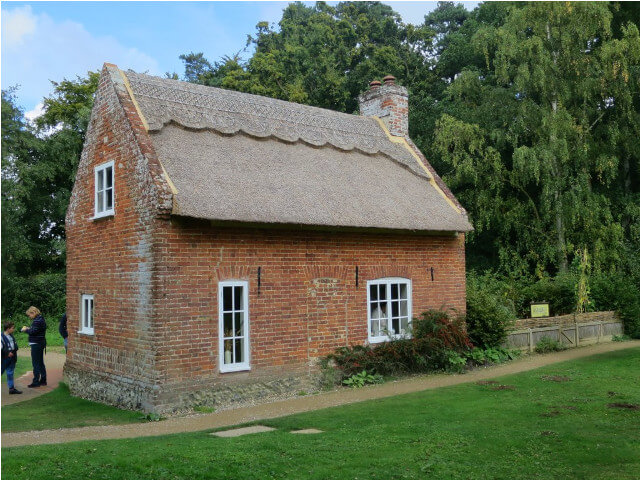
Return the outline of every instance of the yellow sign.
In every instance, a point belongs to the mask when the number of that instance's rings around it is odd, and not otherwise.
[[[545,317],[549,317],[549,304],[547,303],[537,303],[533,304],[532,302],[531,307],[531,317],[534,318]]]

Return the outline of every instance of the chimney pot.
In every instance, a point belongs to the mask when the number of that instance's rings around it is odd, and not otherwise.
[[[395,85],[395,81],[396,79],[395,77],[391,75],[388,75],[383,78],[383,80],[385,85]]]
[[[370,84],[370,89],[359,96],[360,114],[366,116],[372,116],[377,117],[382,120],[388,129],[389,133],[395,136],[408,137],[408,92],[405,87],[395,84],[395,77],[389,75],[383,78],[384,84],[378,81],[372,81]]]

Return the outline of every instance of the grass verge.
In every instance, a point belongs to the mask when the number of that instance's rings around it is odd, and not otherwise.
[[[55,390],[30,400],[2,407],[1,427],[3,433],[33,430],[80,427],[94,425],[106,425],[132,423],[142,421],[140,412],[128,411],[71,396],[68,387],[62,382]]]
[[[262,422],[277,431],[234,438],[217,438],[203,432],[167,436],[2,449],[2,471],[15,479],[84,478],[117,480],[158,479],[373,479],[533,479],[585,478],[618,480],[636,478],[640,467],[640,411],[632,407],[640,403],[640,349],[635,348],[568,362],[487,382],[461,385],[306,413]],[[314,427],[325,432],[317,435],[292,435],[289,431]]]

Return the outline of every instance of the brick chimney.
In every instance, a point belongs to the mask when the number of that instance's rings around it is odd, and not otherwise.
[[[395,77],[389,75],[383,78],[384,85],[375,80],[370,83],[370,89],[359,96],[360,114],[364,116],[375,116],[382,119],[392,135],[404,137],[408,137],[408,93],[406,88],[395,84]]]

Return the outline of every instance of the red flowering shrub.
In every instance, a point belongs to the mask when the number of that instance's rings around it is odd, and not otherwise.
[[[341,380],[347,378],[364,370],[371,373],[386,375],[391,375],[426,372],[446,369],[449,365],[448,353],[452,351],[462,353],[471,349],[472,345],[466,333],[462,319],[450,319],[448,312],[436,311],[428,311],[413,319],[413,338],[398,339],[372,346],[368,345],[364,346],[358,345],[338,348],[335,352],[327,357],[341,373]]]

